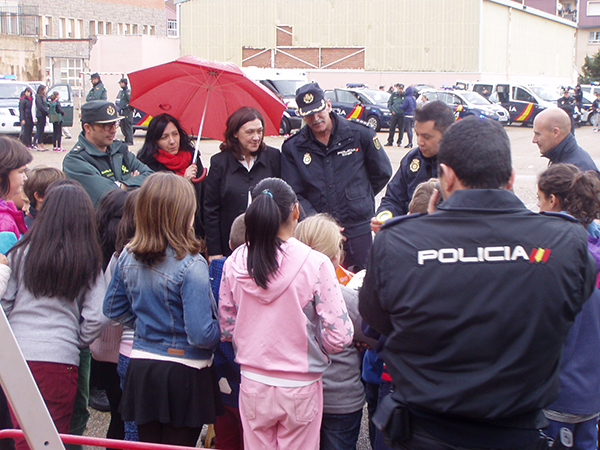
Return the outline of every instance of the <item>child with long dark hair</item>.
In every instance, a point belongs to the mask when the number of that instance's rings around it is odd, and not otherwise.
[[[72,180],[60,180],[49,186],[43,206],[31,228],[9,252],[9,260],[13,270],[6,292],[2,299],[2,306],[21,349],[41,392],[59,432],[68,433],[77,387],[80,348],[89,345],[109,322],[102,314],[102,303],[106,287],[101,269],[101,254],[97,239],[97,231],[93,206],[90,199],[79,183]],[[16,439],[16,449],[28,449],[25,439]],[[13,414],[13,424],[19,425]]]
[[[327,257],[295,239],[293,235],[299,216],[299,203],[291,187],[281,179],[268,178],[258,183],[253,192],[253,200],[246,212],[245,219],[247,244],[237,249],[225,262],[220,291],[219,316],[223,340],[233,340],[237,362],[241,365],[240,412],[244,434],[244,445],[247,450],[270,448],[314,450],[319,447],[319,437],[323,408],[322,375],[329,363],[327,353],[338,353],[352,343],[353,330],[332,263]]]
[[[216,415],[222,413],[222,404],[212,359],[220,337],[215,300],[211,292],[206,261],[199,253],[201,245],[194,233],[193,224],[196,202],[191,183],[182,177],[168,172],[160,172],[149,176],[140,189],[135,211],[136,228],[135,235],[120,256],[105,298],[104,313],[109,317],[129,326],[135,325],[133,348],[125,379],[120,411],[124,421],[136,421],[140,441],[180,445],[195,446],[203,424],[214,423]]]
[[[566,339],[561,360],[559,397],[545,409],[544,413],[550,424],[544,432],[551,438],[566,444],[570,442],[574,448],[588,450],[597,449],[598,437],[597,425],[600,412],[600,355],[600,293],[596,288],[575,319]],[[600,181],[595,171],[580,172],[576,166],[569,164],[557,164],[551,166],[538,177],[538,204],[541,212],[566,212],[578,220],[588,233],[588,248],[598,264],[600,279],[600,228],[595,220],[600,218]],[[600,286],[597,280],[596,287]]]

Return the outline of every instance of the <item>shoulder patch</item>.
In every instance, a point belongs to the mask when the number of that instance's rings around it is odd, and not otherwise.
[[[428,214],[418,213],[414,213],[416,214],[405,215],[393,218],[388,220],[382,225],[381,229],[385,229],[395,225],[406,220],[416,218],[427,215]]]

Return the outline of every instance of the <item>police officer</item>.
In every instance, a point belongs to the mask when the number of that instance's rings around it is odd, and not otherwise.
[[[107,92],[105,87],[102,82],[99,73],[93,73],[90,78],[91,78],[92,87],[88,93],[86,97],[86,102],[92,101],[103,100],[107,100]]]
[[[104,194],[113,189],[119,188],[123,189],[140,187],[145,178],[153,171],[138,160],[134,154],[128,151],[127,145],[114,139],[120,118],[117,114],[115,105],[111,102],[98,100],[84,104],[81,109],[82,130],[76,144],[63,160],[63,170],[67,177],[79,181],[90,196],[96,206]]]
[[[131,145],[133,144],[133,109],[129,104],[131,93],[130,89],[128,87],[128,81],[125,77],[118,82],[121,89],[118,94],[116,104],[118,108],[118,111],[122,116],[120,123],[121,130],[123,134],[126,144]]]
[[[345,245],[345,267],[364,268],[372,240],[369,222],[374,213],[375,201],[374,196],[384,188],[392,173],[391,164],[374,131],[364,122],[347,120],[332,112],[331,103],[317,83],[310,83],[299,88],[296,93],[299,114],[307,124],[283,143],[281,168],[282,177],[295,191],[306,214],[329,213],[338,221],[346,238]]]
[[[557,100],[557,106],[564,111],[569,116],[571,125],[571,134],[575,134],[574,127],[574,118],[573,118],[575,106],[575,99],[570,96],[570,92],[568,88],[563,91],[563,96]]]
[[[378,209],[378,213],[385,211],[390,211],[394,217],[406,214],[415,188],[421,183],[437,176],[437,158],[438,146],[444,132],[455,120],[452,109],[439,100],[425,104],[422,108],[415,110],[415,128],[418,146],[408,152],[401,161],[400,167],[388,185],[384,196]],[[381,224],[375,216],[371,222],[372,230],[377,232]]]
[[[531,450],[547,447],[539,432],[547,423],[541,410],[558,396],[560,359],[563,344],[575,317],[594,289],[597,272],[596,263],[588,251],[586,230],[574,219],[563,214],[543,215],[531,212],[510,190],[513,183],[509,138],[499,122],[469,116],[446,130],[439,147],[438,157],[440,186],[446,200],[428,215],[410,215],[389,220],[377,234],[370,257],[368,270],[360,294],[359,309],[364,321],[387,337],[384,358],[396,390],[381,403],[376,422],[391,425],[382,427],[395,448],[440,450],[493,448]]]
[[[391,114],[389,134],[385,146],[393,146],[394,137],[396,128],[397,127],[399,131],[399,136],[397,141],[397,145],[400,146],[404,135],[404,111],[402,108],[404,97],[403,95],[404,85],[397,82],[394,87],[395,89],[388,100],[388,108]]]

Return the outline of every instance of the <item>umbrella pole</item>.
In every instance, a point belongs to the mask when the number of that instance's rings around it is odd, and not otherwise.
[[[196,164],[199,156],[199,146],[205,118],[207,109],[210,92],[210,87],[207,90],[207,95],[201,121],[198,132],[197,137],[194,154],[192,162],[194,164]],[[205,167],[202,174],[197,178],[193,178],[192,181],[193,183],[197,183],[201,181],[206,177],[207,170]]]

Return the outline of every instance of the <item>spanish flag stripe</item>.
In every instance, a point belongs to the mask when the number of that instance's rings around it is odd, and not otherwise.
[[[363,107],[359,105],[357,105],[351,112],[348,116],[348,119],[359,119],[362,113]]]
[[[534,248],[531,252],[529,258],[531,263],[535,262],[537,251],[538,250]]]
[[[533,110],[533,104],[531,103],[529,103],[522,113],[514,120],[517,121],[523,121],[527,120],[530,116]]]
[[[543,254],[542,262],[546,263],[550,255],[551,251],[550,249],[545,249],[544,256]]]
[[[535,257],[535,261],[539,263],[540,262],[542,261],[545,251],[546,250],[542,248],[538,248],[537,251],[537,253]]]

